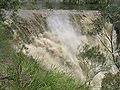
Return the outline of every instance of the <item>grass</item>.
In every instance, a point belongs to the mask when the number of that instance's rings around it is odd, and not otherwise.
[[[4,62],[9,59],[10,59],[12,52],[13,51],[10,44],[12,39],[12,33],[10,28],[4,25],[3,21],[0,21],[0,63],[3,62]]]
[[[14,59],[12,63],[4,65],[0,64],[0,70],[3,71],[4,71],[4,76],[0,79],[1,83],[0,88],[1,86],[1,90],[89,90],[89,87],[87,86],[80,87],[80,83],[79,82],[75,80],[70,77],[60,73],[56,73],[56,72],[50,70],[46,70],[39,64],[33,59],[26,56],[21,53],[16,53],[14,57]]]

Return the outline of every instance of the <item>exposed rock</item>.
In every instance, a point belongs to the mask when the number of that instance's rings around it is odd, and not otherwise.
[[[113,29],[112,28],[112,26],[110,23],[106,23],[106,26],[101,33],[101,35],[97,36],[91,36],[87,33],[95,26],[93,24],[92,26],[92,21],[96,19],[99,15],[98,11],[78,11],[72,10],[74,11],[70,11],[64,10],[66,11],[58,10],[45,10],[36,12],[41,14],[36,17],[38,19],[42,17],[40,20],[39,25],[41,26],[32,25],[30,24],[34,24],[33,22],[29,23],[31,26],[32,27],[28,27],[28,29],[30,33],[28,34],[26,33],[27,37],[28,35],[31,42],[32,43],[28,43],[24,42],[23,38],[19,39],[19,43],[21,43],[21,45],[18,44],[15,46],[18,51],[23,45],[25,46],[21,49],[23,52],[23,53],[36,59],[36,60],[44,65],[46,69],[53,69],[57,68],[56,71],[59,71],[63,73],[70,74],[74,77],[80,80],[83,84],[87,78],[86,77],[86,73],[88,73],[84,69],[89,67],[89,65],[83,65],[83,60],[78,60],[76,56],[78,48],[77,49],[78,45],[82,50],[82,48],[86,43],[90,45],[91,47],[99,45],[101,51],[105,54],[108,61],[107,62],[108,66],[110,64],[112,64],[111,68],[108,72],[116,73],[116,69],[117,70],[114,64],[111,59],[111,53],[105,48],[107,47],[110,48],[111,48],[110,43],[107,38],[103,36],[103,32],[107,32],[109,35],[109,30]],[[100,72],[92,79],[91,84],[94,87],[93,90],[99,90],[101,86],[101,82],[103,77],[104,77],[104,72]],[[101,43],[100,39],[101,40],[105,43],[106,47]],[[41,33],[41,29],[45,29],[42,31]],[[95,63],[93,62],[88,62],[91,63]],[[35,13],[34,16],[36,16]],[[34,20],[35,19],[31,20],[34,21]],[[43,22],[40,21],[43,20]]]

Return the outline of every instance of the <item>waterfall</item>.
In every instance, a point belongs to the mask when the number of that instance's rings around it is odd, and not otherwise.
[[[51,15],[47,17],[47,21],[48,31],[54,35],[55,35],[60,39],[61,45],[61,46],[65,52],[64,53],[65,56],[67,56],[67,60],[66,60],[63,62],[70,63],[71,67],[72,67],[70,71],[73,71],[71,72],[79,76],[80,79],[81,77],[81,80],[84,80],[85,78],[83,74],[83,72],[79,64],[79,62],[76,57],[77,48],[82,42],[83,41],[86,39],[86,36],[80,34],[80,33],[78,34],[76,29],[77,28],[73,27],[72,23],[71,23],[69,18],[69,14],[55,14]]]
[[[79,34],[79,35],[77,34],[76,29],[72,26],[70,22],[69,17],[70,16],[66,15],[54,14],[56,15],[52,15],[47,18],[48,29],[49,29],[51,33],[57,35],[61,40],[61,42],[64,48],[69,52],[73,54],[75,54],[76,51],[78,46],[81,42],[81,39],[82,41],[83,37],[85,38],[84,36]]]
[[[97,36],[91,36],[87,33],[90,32],[93,28],[92,21],[96,19],[99,15],[98,11],[86,11],[66,10],[46,10],[42,9],[44,10],[29,10],[20,10],[18,15],[26,19],[32,18],[28,21],[28,27],[24,26],[27,28],[23,29],[23,27],[20,29],[22,34],[23,34],[19,40],[18,39],[19,43],[15,43],[16,45],[14,46],[16,50],[21,51],[25,54],[31,57],[31,56],[36,60],[42,64],[46,69],[50,69],[54,70],[54,69],[58,72],[60,72],[71,75],[81,81],[81,83],[83,83],[89,78],[87,78],[89,67],[91,68],[91,62],[84,62],[82,58],[79,58],[79,61],[76,56],[77,52],[77,46],[81,47],[80,50],[83,50],[82,46],[86,45],[84,44],[86,43],[92,47],[94,46],[98,46],[99,44],[100,49],[102,52],[106,52],[106,57],[108,60],[112,57],[108,55],[111,55],[100,41]],[[102,79],[105,73],[101,72],[99,73],[101,74],[97,74],[90,83],[92,87],[93,85],[93,90],[100,90]],[[106,38],[101,35],[100,37],[104,42],[108,44],[108,49],[110,45],[108,40],[106,40]],[[113,64],[110,71],[114,73],[115,73],[119,72]],[[108,23],[108,25],[106,25],[106,30],[111,30],[111,24]],[[17,40],[19,35],[14,36],[14,40]],[[25,41],[27,41],[30,40],[30,43],[26,43]],[[31,14],[34,13],[34,15]],[[112,64],[112,63],[113,62],[109,63]]]
[[[86,78],[86,77],[84,74],[84,72],[81,67],[80,64],[81,61],[77,59],[76,55],[77,53],[77,47],[79,46],[83,46],[86,41],[87,43],[87,38],[86,36],[81,34],[81,30],[76,27],[75,26],[71,19],[70,15],[73,14],[73,15],[79,13],[80,15],[80,12],[73,11],[69,11],[65,10],[66,11],[60,10],[43,10],[39,11],[35,11],[33,12],[38,14],[36,15],[35,15],[32,17],[31,17],[32,12],[27,11],[20,11],[20,16],[28,19],[30,16],[32,19],[32,20],[33,21],[29,21],[29,25],[30,25],[27,30],[29,30],[30,34],[29,37],[31,41],[31,44],[23,43],[25,44],[24,46],[28,49],[23,49],[23,53],[31,57],[31,56],[43,65],[47,69],[52,69],[57,68],[57,71],[65,73],[70,75],[76,78],[81,81],[81,83],[85,82]],[[40,33],[39,34],[39,30],[43,29],[44,27],[44,32]],[[46,25],[45,26],[43,22],[45,22]],[[33,17],[35,17],[35,21],[33,20],[34,19]],[[41,14],[39,16],[38,12],[39,13]],[[54,66],[54,68],[51,67]],[[22,14],[25,13],[24,15]],[[27,31],[26,33],[28,34]],[[30,27],[32,28],[29,28]],[[35,35],[36,34],[38,35]]]

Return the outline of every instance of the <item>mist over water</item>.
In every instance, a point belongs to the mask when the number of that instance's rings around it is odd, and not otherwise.
[[[58,14],[56,11],[56,13],[51,15],[47,17],[47,26],[48,30],[53,36],[55,35],[59,38],[61,45],[60,45],[63,51],[64,52],[62,57],[64,58],[64,57],[67,59],[61,59],[64,61],[62,62],[69,63],[72,68],[67,67],[67,65],[65,65],[65,68],[68,68],[66,69],[72,73],[70,74],[72,74],[76,77],[80,78],[82,82],[83,81],[85,80],[85,75],[84,77],[83,72],[79,64],[79,61],[76,56],[77,52],[77,48],[79,45],[83,45],[82,41],[86,41],[87,39],[87,37],[79,33],[77,33],[77,30],[71,22],[70,19],[68,12],[67,12],[63,14]],[[59,10],[58,12],[60,12]],[[61,65],[60,66],[61,68]]]
[[[61,39],[61,43],[65,49],[67,49],[68,52],[72,53],[72,54],[76,52],[78,46],[81,42],[81,40],[83,36],[82,35],[78,35],[74,27],[71,25],[68,15],[64,15],[54,14],[56,15],[52,15],[47,18],[48,29],[49,29],[51,33],[56,35]]]

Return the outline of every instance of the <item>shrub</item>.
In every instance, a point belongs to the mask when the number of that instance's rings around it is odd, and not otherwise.
[[[86,83],[90,84],[91,80],[100,72],[102,71],[106,71],[109,70],[110,65],[106,65],[105,62],[106,64],[106,59],[105,55],[101,52],[99,46],[95,46],[91,47],[90,46],[86,44],[86,45],[83,46],[83,50],[80,50],[78,55],[78,59],[81,60],[80,65],[82,69],[83,69],[85,74],[86,74],[87,79],[85,83]]]
[[[89,32],[87,33],[90,35],[97,35],[101,33],[99,32],[101,32],[103,28],[105,23],[102,19],[101,17],[99,18],[98,18],[93,21],[92,22],[93,26],[94,24],[94,28]]]
[[[12,30],[8,27],[4,25],[3,21],[0,21],[0,62],[5,62],[10,59],[11,55],[12,55],[13,49],[11,47],[11,43],[10,45],[12,38]]]
[[[102,85],[101,90],[119,90],[120,88],[120,72],[118,72],[118,73],[114,75],[110,73],[106,74],[102,82]]]
[[[100,50],[99,46],[90,47],[90,46],[86,44],[83,48],[83,51],[80,51],[79,54],[82,58],[84,60],[87,58],[88,59],[92,61],[92,62],[103,63],[104,63],[106,59],[103,53],[101,52],[100,52],[99,48]]]
[[[120,7],[119,6],[115,4],[110,4],[112,5],[109,5],[103,9],[101,10],[100,11],[103,18],[107,21],[112,23],[112,24],[118,21],[120,21]]]
[[[20,2],[20,0],[0,0],[0,19],[3,20],[4,20],[5,16],[6,13],[3,11],[7,10],[10,10],[15,11],[19,8]]]

